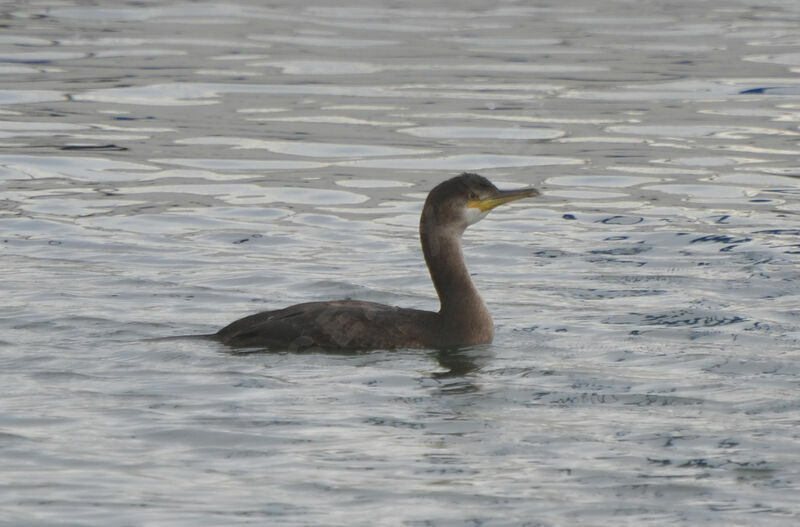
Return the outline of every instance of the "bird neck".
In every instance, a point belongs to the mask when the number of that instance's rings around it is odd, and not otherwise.
[[[439,313],[446,332],[451,335],[460,335],[456,340],[462,340],[466,343],[490,342],[493,334],[493,323],[488,310],[474,285],[464,261],[461,245],[461,230],[428,224],[423,220],[420,226],[420,233],[424,257],[441,304]]]

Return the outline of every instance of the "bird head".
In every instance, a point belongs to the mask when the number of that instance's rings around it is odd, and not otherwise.
[[[500,190],[486,178],[474,173],[464,173],[456,177],[446,180],[435,187],[429,194],[423,209],[422,223],[447,229],[452,228],[462,232],[469,226],[483,219],[491,210],[500,205],[523,198],[539,196],[537,189],[529,188],[510,190]]]

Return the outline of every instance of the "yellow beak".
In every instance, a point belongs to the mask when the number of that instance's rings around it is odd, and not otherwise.
[[[531,197],[535,197],[540,195],[539,191],[533,188],[528,188],[524,189],[501,191],[491,197],[483,199],[473,200],[467,203],[467,207],[472,208],[477,208],[482,212],[487,212],[500,205],[523,198]]]

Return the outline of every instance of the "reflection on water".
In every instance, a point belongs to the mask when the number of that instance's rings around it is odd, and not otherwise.
[[[434,138],[485,139],[518,139],[522,140],[531,139],[546,140],[561,137],[566,134],[559,130],[532,128],[510,128],[488,127],[450,127],[431,126],[402,129],[398,131],[420,137]]]
[[[756,6],[710,2],[658,6],[566,1],[555,5],[345,5],[104,2],[102,7],[66,0],[55,5],[17,3],[6,7],[0,46],[0,256],[2,379],[0,509],[13,525],[107,525],[110,516],[131,524],[373,525],[378,521],[407,525],[496,525],[695,524],[784,526],[800,521],[797,450],[798,308],[800,93],[796,2],[769,0]],[[498,327],[494,345],[463,350],[345,354],[235,353],[203,340],[148,340],[168,335],[209,333],[240,315],[305,301],[348,297],[426,309],[437,308],[417,239],[418,215],[427,192],[437,182],[462,170],[479,170],[502,187],[537,186],[544,197],[496,211],[465,235],[465,256]]]

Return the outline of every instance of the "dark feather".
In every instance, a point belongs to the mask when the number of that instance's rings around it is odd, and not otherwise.
[[[286,349],[292,351],[311,349],[391,349],[400,347],[409,348],[437,348],[440,344],[436,329],[440,326],[437,313],[413,309],[400,308],[371,302],[342,300],[327,302],[309,302],[277,310],[262,312],[237,320],[219,331],[215,337],[223,343],[238,347],[261,347]]]

